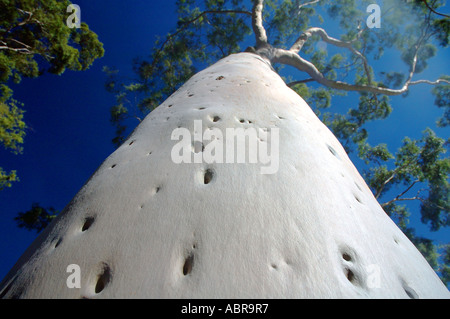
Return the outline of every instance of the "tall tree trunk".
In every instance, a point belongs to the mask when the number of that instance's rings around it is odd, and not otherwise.
[[[263,58],[251,53],[240,53],[226,58],[196,75],[147,117],[124,144],[107,159],[54,222],[45,230],[24,254],[3,281],[1,295],[7,298],[364,298],[450,298],[449,292],[416,248],[384,212],[338,141],[301,98],[288,87]],[[232,149],[227,143],[227,128],[257,129],[258,147],[267,146],[271,161],[262,160],[261,153],[257,163],[251,163],[249,153],[244,162],[225,160]],[[214,146],[224,142],[223,163],[211,163],[205,155],[208,151],[221,159],[219,149],[211,150],[208,137],[189,144],[189,157],[193,163],[179,163],[180,132],[187,128],[193,138],[206,132],[217,132]],[[81,280],[77,289],[76,274]],[[250,150],[250,135],[246,151]]]

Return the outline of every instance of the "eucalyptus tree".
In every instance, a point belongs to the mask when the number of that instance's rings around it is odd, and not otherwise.
[[[419,86],[428,86],[435,97],[434,104],[443,110],[443,116],[437,122],[437,127],[447,127],[449,123],[450,79],[447,74],[436,74],[433,79],[420,78],[420,73],[426,70],[430,59],[449,45],[450,22],[447,15],[441,12],[440,7],[445,5],[445,1],[409,1],[395,0],[385,1],[379,6],[370,1],[236,1],[199,1],[177,1],[178,24],[175,30],[155,42],[151,54],[147,59],[139,58],[134,61],[135,79],[123,79],[117,70],[105,68],[108,78],[105,88],[116,95],[117,102],[111,109],[111,120],[117,131],[113,141],[118,147],[129,133],[127,126],[133,127],[201,68],[232,53],[242,51],[242,46],[266,59],[285,80],[288,86],[302,96],[342,143],[347,152],[359,157],[365,165],[361,167],[367,183],[387,214],[393,218],[437,270],[445,272],[445,265],[440,262],[438,250],[444,254],[446,248],[418,235],[408,224],[410,214],[419,205],[422,222],[435,231],[449,226],[449,191],[448,176],[450,163],[444,155],[448,148],[448,140],[437,136],[431,128],[423,127],[423,137],[418,139],[405,138],[400,149],[393,153],[385,142],[374,146],[369,144],[368,123],[388,118],[394,108],[389,99],[393,96],[402,96],[407,100],[409,91]],[[333,97],[349,94],[359,99],[344,112],[330,111]],[[396,69],[383,69],[383,58],[387,53],[400,66]],[[250,42],[254,34],[255,43]]]
[[[151,298],[448,298],[449,292],[417,249],[433,251],[428,242],[412,243],[387,215],[391,215],[407,233],[405,214],[398,205],[415,186],[428,186],[411,199],[422,202],[422,219],[436,229],[447,226],[447,185],[448,161],[442,158],[445,142],[428,129],[421,140],[406,139],[394,157],[384,145],[370,146],[365,126],[370,121],[386,118],[392,110],[388,97],[404,94],[417,85],[433,85],[439,106],[445,99],[448,79],[445,75],[430,79],[412,79],[424,69],[435,51],[431,40],[447,45],[448,33],[436,3],[387,1],[381,15],[388,23],[387,33],[377,33],[370,27],[379,25],[376,14],[365,19],[370,2],[338,1],[205,1],[200,4],[187,0],[177,2],[179,18],[177,30],[158,42],[149,60],[135,60],[138,81],[121,83],[115,70],[105,69],[111,76],[106,88],[117,94],[118,104],[111,110],[112,119],[118,126],[118,149],[108,157],[74,198],[27,250],[3,281],[0,296],[8,298],[128,298],[132,297]],[[390,71],[376,77],[371,65],[389,48],[396,48],[408,69],[405,76]],[[340,91],[358,93],[359,103],[346,114],[334,114],[325,110]],[[355,150],[372,167],[364,180],[347,155]],[[126,140],[121,138],[128,113],[140,123]],[[285,65],[295,68],[303,78],[291,80],[280,78]],[[331,30],[311,25],[323,20],[334,19],[337,26]],[[392,186],[400,185],[398,195],[383,202],[382,198]],[[329,58],[322,49],[324,44],[342,50]],[[252,33],[254,45],[239,53],[241,45]],[[382,165],[395,158],[395,168],[391,170]],[[219,61],[196,74],[196,67],[205,67],[215,59]],[[408,12],[420,20],[401,19]],[[338,37],[329,34],[339,29],[344,33]],[[142,115],[128,108],[133,102]],[[321,121],[317,115],[335,131],[335,135]],[[316,40],[322,41],[319,47],[313,45]],[[445,124],[445,113],[439,123]]]

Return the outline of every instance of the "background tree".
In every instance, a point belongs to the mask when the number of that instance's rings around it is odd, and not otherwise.
[[[360,167],[368,184],[388,215],[393,219],[417,246],[444,281],[448,283],[448,246],[437,246],[429,239],[416,235],[414,230],[408,226],[408,218],[415,203],[420,203],[421,220],[434,232],[449,226],[449,188],[448,177],[450,161],[444,155],[448,147],[448,140],[438,137],[431,128],[423,128],[423,137],[415,140],[405,137],[402,146],[393,155],[386,144],[369,145],[367,124],[374,121],[386,119],[393,110],[389,97],[399,95],[407,98],[408,92],[418,85],[430,85],[435,98],[434,104],[444,110],[443,115],[436,123],[443,128],[449,124],[450,77],[444,74],[432,79],[414,79],[424,70],[439,48],[447,47],[449,43],[449,18],[439,10],[446,1],[412,1],[394,0],[384,1],[381,9],[382,29],[369,28],[367,8],[373,1],[340,0],[290,1],[186,0],[177,0],[177,28],[163,38],[157,39],[149,57],[136,59],[133,63],[136,79],[123,79],[116,69],[104,68],[107,74],[106,89],[116,95],[116,103],[111,109],[111,121],[116,128],[115,145],[120,145],[132,128],[147,114],[163,101],[198,70],[220,58],[240,51],[249,45],[247,37],[253,33],[256,37],[256,45],[246,49],[266,58],[285,79],[288,85],[306,100],[320,118],[335,134],[349,153],[358,156],[366,166]],[[398,70],[374,70],[371,65],[377,64],[385,53],[394,54],[404,63]],[[360,101],[342,113],[331,107],[333,97],[350,93]],[[301,73],[288,70],[285,65],[293,67]],[[304,78],[293,80],[293,74]],[[331,29],[320,28],[320,23]]]
[[[18,84],[23,77],[35,78],[46,72],[61,75],[67,69],[75,71],[86,70],[97,59],[103,56],[104,52],[103,46],[95,33],[90,30],[87,24],[81,23],[80,28],[70,28],[65,24],[68,17],[67,8],[71,2],[66,0],[50,0],[46,1],[30,0],[0,0],[0,143],[6,149],[16,153],[21,153],[26,129],[23,105],[13,98],[12,84]],[[14,181],[19,181],[15,170],[7,172],[0,167],[0,190],[6,187],[10,187]]]
[[[14,218],[20,228],[24,228],[30,231],[35,231],[38,233],[44,229],[57,215],[59,212],[52,207],[46,208],[41,207],[38,203],[33,203],[31,209],[25,213],[21,212]]]

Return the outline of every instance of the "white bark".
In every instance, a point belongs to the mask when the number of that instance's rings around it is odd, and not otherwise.
[[[337,140],[298,95],[291,90],[263,59],[251,53],[242,53],[227,57],[191,78],[187,83],[143,120],[126,143],[109,156],[66,208],[25,253],[4,280],[0,292],[4,297],[41,298],[331,298],[450,298],[449,292],[415,247],[384,212]],[[177,141],[171,141],[171,133],[179,126],[193,130],[194,120],[202,120],[203,130],[217,128],[224,132],[228,128],[280,128],[279,171],[273,175],[261,174],[261,164],[241,163],[209,163],[175,164],[171,159],[171,151]],[[65,270],[72,264],[78,265],[81,272],[80,288],[67,288],[67,278],[72,275]],[[206,185],[203,175],[209,169],[213,172],[212,179]],[[202,148],[195,144],[193,150],[197,152]]]

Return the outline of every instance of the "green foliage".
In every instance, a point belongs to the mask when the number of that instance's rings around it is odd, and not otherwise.
[[[80,28],[69,28],[66,24],[67,14],[66,9],[71,2],[67,0],[0,0],[0,143],[6,148],[17,154],[21,152],[26,129],[23,117],[23,105],[12,98],[11,83],[18,84],[23,77],[34,78],[39,76],[46,71],[51,73],[60,75],[67,69],[77,71],[86,70],[97,59],[103,56],[104,52],[103,46],[95,33],[90,30],[87,24],[82,23]],[[13,170],[8,174],[1,170],[1,189],[11,186],[11,182],[19,180]]]
[[[443,19],[433,21],[433,28],[437,35],[436,36],[438,40],[440,45],[443,47],[447,47],[449,45],[450,39],[449,37],[450,33],[450,21],[447,17]]]
[[[437,127],[445,127],[450,125],[450,84],[444,82],[437,85],[432,89],[432,93],[435,95],[435,99],[434,103],[440,108],[444,108],[444,113],[442,117],[437,121]],[[450,76],[445,76],[445,75],[441,78],[448,80],[450,80]]]
[[[396,203],[400,201],[416,201],[420,202],[421,221],[430,225],[430,230],[435,231],[450,225],[449,214],[450,209],[448,176],[450,172],[450,160],[443,155],[447,152],[445,140],[436,136],[432,129],[427,129],[420,140],[413,140],[407,137],[403,140],[403,144],[396,153],[395,157],[390,154],[385,145],[379,145],[371,148],[367,143],[360,146],[360,156],[373,165],[365,173],[365,178],[376,197],[382,199],[394,185],[399,186],[403,185],[405,190],[394,198],[383,204],[385,210],[389,215],[406,216],[406,208],[400,208]],[[390,159],[394,160],[393,168],[389,170],[387,164]],[[409,195],[414,192],[414,195]]]
[[[38,77],[46,68],[50,73],[61,74],[67,69],[78,71],[85,70],[92,64],[94,60],[103,56],[104,52],[102,44],[98,40],[97,35],[91,31],[86,23],[81,23],[81,28],[69,28],[66,24],[67,13],[66,9],[70,2],[65,0],[49,0],[44,2],[36,0],[23,0],[9,1],[1,0],[0,5],[0,42],[2,50],[0,52],[0,80],[5,83],[11,75],[18,82],[22,76],[29,77]],[[46,63],[38,63],[38,57],[43,59]]]
[[[24,112],[18,105],[23,106],[15,100],[11,98],[12,91],[7,86],[2,84],[0,87],[1,96],[0,97],[0,144],[7,150],[19,155],[22,151],[22,145],[24,140],[26,125],[23,119]],[[8,172],[4,171],[0,166],[0,191],[13,185],[13,182],[20,181],[15,170]]]
[[[312,6],[308,6],[304,7],[299,10],[299,5],[298,1],[274,0],[265,1],[265,8],[264,8],[267,33],[268,33],[269,41],[273,46],[286,48],[295,41],[295,39],[299,34],[299,30],[305,30],[309,23],[311,18],[314,16],[320,20],[320,14],[316,12],[315,8]]]
[[[42,207],[37,203],[33,203],[32,208],[24,213],[20,212],[14,219],[17,223],[18,227],[28,229],[26,230],[40,232],[56,217],[59,212],[55,210],[55,209],[51,207],[46,209]]]
[[[3,145],[5,149],[9,149],[16,154],[21,152],[22,150],[21,144],[23,143],[23,139],[25,135],[25,128],[26,126],[23,120],[24,111],[17,106],[18,102],[13,99],[9,99],[9,101],[5,102],[0,101],[0,144],[4,144]]]
[[[11,187],[13,182],[19,181],[18,177],[17,176],[17,172],[14,170],[9,172],[5,172],[0,166],[0,191],[4,189],[4,188]]]
[[[445,284],[450,284],[449,275],[448,244],[446,251],[435,244],[432,240],[416,235],[414,229],[409,227],[410,206],[401,205],[400,202],[419,202],[422,223],[429,225],[431,231],[437,231],[450,225],[449,213],[450,209],[448,176],[450,172],[450,160],[445,155],[448,144],[444,139],[437,137],[430,128],[423,132],[423,137],[415,141],[407,137],[403,140],[403,144],[394,156],[388,151],[387,146],[382,144],[372,147],[365,143],[359,145],[360,157],[365,160],[367,164],[371,164],[369,169],[365,171],[364,177],[372,191],[382,204],[383,209],[397,224],[416,246],[433,268],[441,274],[441,278]],[[443,259],[438,257],[445,253],[447,257]],[[397,195],[391,195],[397,190]]]
[[[441,267],[440,272],[442,275],[441,279],[442,277],[443,282],[447,284],[447,286],[450,282],[450,244],[445,244],[442,249],[443,253],[443,261],[440,266]]]

